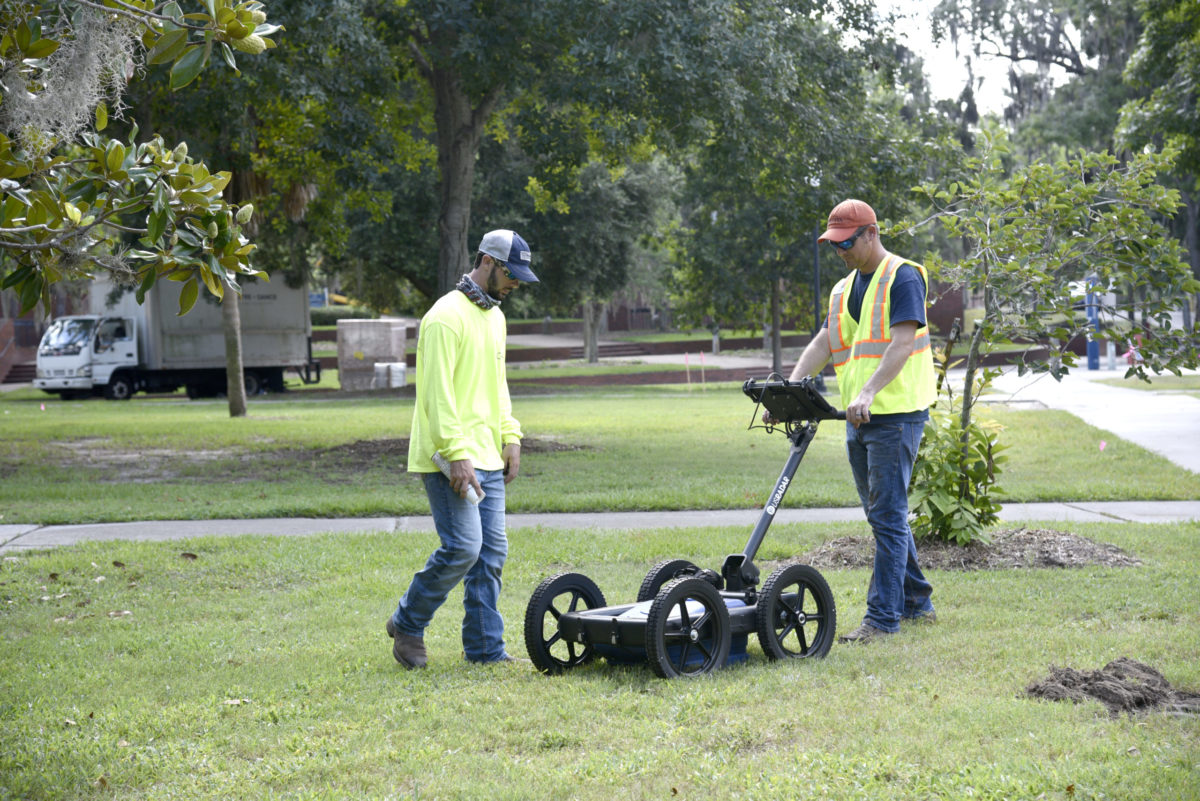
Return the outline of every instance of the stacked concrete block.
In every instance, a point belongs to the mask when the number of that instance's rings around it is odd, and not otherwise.
[[[397,319],[367,320],[357,319],[345,319],[337,322],[338,364],[340,388],[345,391],[360,391],[392,388],[403,385],[405,373],[403,369],[393,369],[393,364],[403,367],[405,360],[407,320]],[[383,375],[382,382],[376,375]],[[377,365],[385,366],[377,370]]]

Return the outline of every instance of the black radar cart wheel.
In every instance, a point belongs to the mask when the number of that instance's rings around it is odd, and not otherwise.
[[[558,622],[562,615],[606,606],[604,595],[594,582],[583,574],[563,573],[541,581],[527,605],[524,629],[524,637],[529,657],[537,669],[548,674],[558,674],[591,661],[596,656],[594,646],[564,639],[559,631]]]
[[[832,593],[824,577],[810,565],[796,564],[780,568],[772,573],[763,585],[756,607],[757,636],[763,651],[771,659],[825,657],[832,644],[836,628],[836,610]]]
[[[692,677],[706,674],[723,666],[728,658],[731,644],[731,625],[727,607],[719,592],[708,582],[700,578],[684,577],[673,580],[664,586],[651,604],[646,620],[645,647],[649,663],[656,674],[663,678]]]
[[[672,580],[687,574],[695,574],[698,569],[692,562],[682,559],[672,559],[660,562],[653,567],[647,574],[638,592],[637,601],[641,602],[653,600],[658,594],[663,585]]]

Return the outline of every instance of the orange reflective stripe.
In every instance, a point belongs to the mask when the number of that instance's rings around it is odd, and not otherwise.
[[[850,349],[850,344],[845,341],[841,320],[844,313],[846,279],[842,279],[835,287],[831,297],[827,326],[830,343],[831,358],[835,368],[845,363],[849,357]]]
[[[896,268],[895,256],[889,253],[881,266],[882,271],[875,289],[875,293],[873,298],[871,323],[872,339],[881,340],[885,337],[885,318],[884,311],[887,304],[891,281]]]
[[[881,358],[892,340],[864,340],[854,344],[851,358]],[[927,329],[923,329],[914,337],[913,355],[929,348],[931,343]]]

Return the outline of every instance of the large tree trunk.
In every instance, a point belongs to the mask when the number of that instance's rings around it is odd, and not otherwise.
[[[240,295],[226,285],[221,305],[226,358],[226,392],[230,417],[246,417],[247,409],[241,335],[240,308]],[[225,194],[227,201],[239,204],[252,201],[258,193],[259,178],[251,169],[234,172],[234,180],[226,187]],[[244,233],[249,237],[257,236],[258,229],[256,216],[243,226]]]
[[[426,75],[434,90],[440,185],[438,229],[439,250],[438,271],[439,296],[451,290],[468,267],[471,257],[468,241],[472,190],[476,160],[485,124],[494,109],[499,93],[498,89],[488,93],[474,109],[464,91],[457,75],[447,70],[430,70]]]
[[[772,372],[782,375],[781,318],[781,306],[782,278],[777,278],[772,284],[772,288],[770,302],[772,335],[771,336]]]
[[[582,301],[582,307],[584,342],[584,355],[587,362],[593,364],[598,363],[599,359],[598,352],[598,345],[601,323],[601,318],[605,311],[605,304],[589,298]]]
[[[244,417],[247,413],[246,393],[243,372],[243,360],[241,343],[240,306],[240,295],[227,288],[222,301],[222,311],[224,327],[226,358],[226,383],[230,417]]]

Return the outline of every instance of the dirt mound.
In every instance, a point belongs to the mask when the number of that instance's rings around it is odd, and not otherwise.
[[[1081,567],[1095,565],[1120,567],[1140,565],[1140,560],[1109,544],[1099,543],[1069,532],[1021,527],[992,533],[990,544],[974,543],[962,546],[938,540],[923,540],[917,543],[919,559],[923,569],[976,570],[1010,569],[1014,568]],[[870,568],[873,563],[874,543],[872,537],[843,537],[828,542],[808,553],[800,560],[819,568]]]
[[[406,438],[362,440],[318,451],[318,457],[326,457],[341,461],[350,461],[364,465],[381,458],[406,458],[410,441]],[[522,453],[545,453],[565,451],[580,450],[582,446],[546,438],[529,437],[522,440]]]
[[[1066,667],[1050,666],[1050,676],[1043,681],[1030,684],[1025,690],[1029,696],[1055,701],[1071,701],[1077,703],[1092,700],[1100,701],[1114,717],[1126,712],[1130,714],[1150,712],[1189,715],[1200,714],[1200,694],[1174,689],[1162,674],[1147,665],[1126,657],[1119,657],[1100,670],[1081,671]]]

